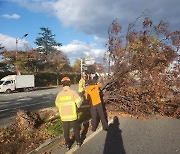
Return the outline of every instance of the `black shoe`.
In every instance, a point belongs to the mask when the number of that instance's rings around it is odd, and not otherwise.
[[[108,131],[108,128],[105,128],[102,130],[107,131]]]
[[[81,147],[82,143],[81,142],[77,142],[77,146],[80,147]]]
[[[66,147],[67,150],[70,150],[70,145],[67,144]]]
[[[95,132],[97,130],[93,128],[92,127],[92,131]]]

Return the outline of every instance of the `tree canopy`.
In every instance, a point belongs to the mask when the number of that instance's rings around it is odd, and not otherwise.
[[[57,74],[60,72],[65,72],[72,71],[68,58],[60,51],[55,47],[60,46],[61,46],[61,43],[56,42],[54,38],[55,36],[56,35],[52,34],[50,29],[44,27],[39,29],[43,32],[38,34],[42,36],[41,37],[37,37],[35,42],[38,46],[38,49],[26,48],[29,49],[25,51],[21,50],[15,51],[16,50],[4,51],[2,54],[2,59],[3,59],[2,63],[7,66],[8,70],[16,72],[17,68],[23,73],[36,73],[34,74],[41,72],[54,72]]]
[[[73,66],[73,70],[75,73],[79,73],[80,75],[81,71],[81,60],[80,59],[76,59]]]
[[[44,53],[46,55],[50,54],[55,46],[61,46],[62,44],[57,42],[56,40],[55,42],[55,34],[52,34],[51,30],[48,28],[42,27],[40,28],[41,32],[37,34],[41,35],[39,36],[41,37],[37,37],[35,42],[33,43],[37,44],[38,48],[38,50],[40,53]]]

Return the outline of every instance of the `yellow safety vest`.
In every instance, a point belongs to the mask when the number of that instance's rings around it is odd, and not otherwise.
[[[76,91],[70,89],[70,87],[66,86],[65,86],[61,92],[57,95],[55,103],[59,110],[61,120],[64,121],[73,121],[77,119],[77,107],[79,108],[81,104],[81,99],[77,93]]]
[[[81,78],[79,82],[79,87],[78,92],[81,92],[85,91],[85,79]]]

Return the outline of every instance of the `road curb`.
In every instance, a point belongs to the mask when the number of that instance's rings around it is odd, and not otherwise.
[[[47,140],[38,147],[37,148],[33,150],[26,154],[31,154],[38,153],[38,152],[46,147],[47,147],[54,143],[58,141],[62,138],[63,134],[62,135],[57,137],[53,139],[49,139]]]

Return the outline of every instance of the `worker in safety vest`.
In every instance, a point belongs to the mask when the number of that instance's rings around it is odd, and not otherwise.
[[[78,90],[79,94],[81,96],[83,103],[85,100],[85,95],[86,81],[86,77],[87,77],[86,73],[83,72],[81,78],[79,82],[79,86]]]
[[[106,118],[105,117],[105,116],[102,103],[100,95],[100,85],[101,84],[97,83],[97,79],[93,78],[93,79],[89,81],[89,85],[86,89],[85,94],[85,96],[87,100],[90,104],[91,108],[91,115],[92,119],[91,122],[92,127],[92,131],[96,131],[98,124],[98,118],[99,116],[102,123],[103,129],[103,130],[107,131],[108,129],[108,123]]]
[[[70,86],[71,82],[69,78],[68,77],[64,77],[61,81],[63,86],[63,90],[58,93],[55,102],[56,106],[59,110],[60,117],[63,124],[64,136],[67,150],[69,150],[71,147],[71,143],[69,135],[70,126],[70,124],[73,129],[75,138],[77,145],[77,146],[81,146],[79,128],[77,120],[77,108],[79,108],[82,102],[80,97],[77,92],[71,89]]]

